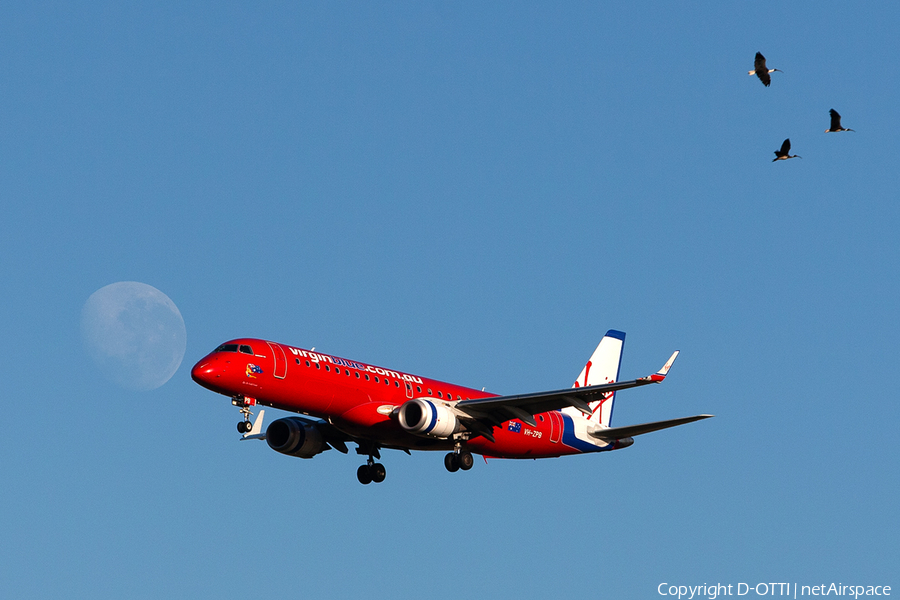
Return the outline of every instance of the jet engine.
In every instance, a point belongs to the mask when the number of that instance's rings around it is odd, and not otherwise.
[[[311,458],[329,448],[319,429],[314,425],[293,416],[272,421],[266,431],[266,441],[273,450],[287,455],[305,458]]]
[[[616,440],[613,446],[613,449],[619,449],[628,447],[634,444],[634,440],[632,437],[621,438]]]
[[[447,438],[461,429],[461,424],[449,407],[441,403],[435,403],[429,400],[419,398],[406,401],[399,409],[396,414],[397,421],[404,430],[415,435],[443,438]]]

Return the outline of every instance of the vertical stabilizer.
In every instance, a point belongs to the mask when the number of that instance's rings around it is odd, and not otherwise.
[[[622,353],[624,345],[625,333],[617,330],[609,330],[603,338],[581,372],[573,386],[576,388],[618,381]],[[607,393],[601,400],[589,403],[592,412],[590,421],[608,427],[611,419],[615,395],[615,391]]]

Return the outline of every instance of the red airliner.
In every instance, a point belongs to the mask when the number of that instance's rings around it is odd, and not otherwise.
[[[499,458],[542,458],[619,449],[632,445],[634,436],[711,417],[707,414],[616,428],[610,425],[616,391],[663,381],[677,356],[677,350],[656,374],[628,381],[618,381],[625,333],[611,329],[603,338],[571,388],[545,392],[502,396],[330,355],[258,339],[237,339],[224,343],[194,365],[190,376],[203,387],[229,397],[244,417],[237,425],[243,439],[264,439],[272,449],[291,456],[310,458],[330,448],[347,454],[349,442],[357,445],[356,452],[369,458],[357,471],[361,484],[384,481],[385,466],[377,462],[382,448],[405,450],[450,450],[443,462],[450,472],[473,467],[473,453]],[[250,407],[260,405],[306,415],[277,419],[262,432],[264,409],[252,424]]]

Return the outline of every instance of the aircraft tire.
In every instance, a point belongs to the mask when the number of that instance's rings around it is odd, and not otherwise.
[[[360,483],[364,485],[369,484],[372,480],[372,475],[370,469],[368,465],[361,465],[357,471],[357,477]]]
[[[474,459],[472,454],[467,451],[459,453],[457,461],[459,465],[459,468],[465,471],[471,469],[474,464]]]
[[[248,430],[247,426],[247,422],[243,421],[240,421],[237,425],[237,429],[239,433],[244,433]]]
[[[445,455],[444,462],[446,469],[450,472],[455,472],[459,470],[460,464],[456,453],[451,452]]]
[[[384,481],[386,476],[386,470],[384,466],[380,463],[374,463],[370,469],[370,473],[372,482],[376,483],[380,483]]]

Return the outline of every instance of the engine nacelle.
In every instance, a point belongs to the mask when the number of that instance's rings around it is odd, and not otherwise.
[[[329,448],[324,440],[320,430],[316,426],[298,418],[288,417],[273,421],[266,429],[266,440],[271,449],[284,454],[304,458],[311,458]]]
[[[634,444],[634,440],[632,437],[624,437],[626,438],[621,438],[616,441],[613,446],[613,449],[620,449],[628,447]]]
[[[415,435],[443,438],[447,438],[461,429],[461,424],[451,409],[442,403],[437,403],[421,398],[406,401],[399,409],[396,414],[397,421],[404,430]]]

